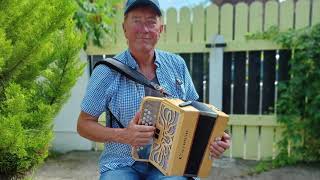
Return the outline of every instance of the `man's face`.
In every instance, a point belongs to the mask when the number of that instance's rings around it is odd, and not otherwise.
[[[160,33],[162,32],[163,28],[160,17],[157,14],[151,7],[138,7],[128,12],[127,16],[124,21],[123,27],[125,35],[128,41],[129,48],[141,52],[149,52],[154,49],[157,42],[160,37]]]

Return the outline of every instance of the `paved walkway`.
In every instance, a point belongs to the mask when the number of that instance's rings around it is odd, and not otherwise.
[[[203,180],[274,180],[320,180],[320,168],[319,164],[312,166],[301,166],[287,167],[269,171],[270,172],[265,172],[258,175],[249,176],[248,173],[250,169],[256,165],[256,161],[233,160],[227,159],[223,159],[215,161],[211,176]],[[35,175],[34,180],[98,180],[98,175],[97,164],[99,157],[99,152],[93,152],[71,152],[58,157],[59,158],[51,159],[47,160],[43,166],[36,171]]]

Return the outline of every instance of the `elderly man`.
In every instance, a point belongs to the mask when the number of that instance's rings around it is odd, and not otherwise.
[[[151,126],[138,125],[140,114],[138,111],[141,101],[144,96],[160,96],[162,95],[142,85],[128,79],[119,73],[103,65],[99,65],[94,70],[89,82],[86,94],[81,105],[82,110],[79,116],[78,123],[78,131],[80,135],[93,141],[105,143],[105,149],[100,158],[100,180],[111,179],[135,180],[142,179],[171,179],[169,180],[188,179],[185,177],[166,177],[158,170],[150,164],[145,162],[135,162],[131,155],[131,146],[145,146],[153,136],[155,128]],[[140,72],[148,79],[158,84],[162,87],[174,97],[189,100],[197,100],[198,96],[184,61],[180,56],[155,49],[157,43],[163,30],[163,25],[161,21],[161,13],[158,0],[128,0],[125,6],[123,28],[124,34],[127,40],[128,49],[121,53],[115,56],[116,59]],[[229,137],[226,133],[221,141],[211,142],[210,151],[213,158],[218,158],[229,146]],[[112,121],[112,127],[104,127],[98,123],[98,117],[107,109],[112,115],[112,119],[116,118],[118,121]]]

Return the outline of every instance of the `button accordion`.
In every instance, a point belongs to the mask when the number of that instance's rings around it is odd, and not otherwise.
[[[170,176],[206,177],[210,175],[212,160],[209,154],[209,144],[216,139],[221,138],[228,123],[228,115],[211,105],[202,103],[195,101],[188,101],[186,102],[179,99],[174,99],[151,97],[145,97],[140,108],[141,112],[141,116],[139,120],[139,124],[154,126],[156,127],[154,136],[150,144],[142,147],[136,147],[132,148],[132,155],[135,160],[140,161],[145,161],[151,163],[165,175]]]

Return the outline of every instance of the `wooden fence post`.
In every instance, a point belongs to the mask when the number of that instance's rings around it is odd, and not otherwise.
[[[224,37],[221,35],[216,35],[213,39],[213,44],[210,44],[206,46],[212,48],[210,52],[209,63],[209,103],[220,109],[222,109],[222,103],[223,83],[223,54],[225,45]]]

